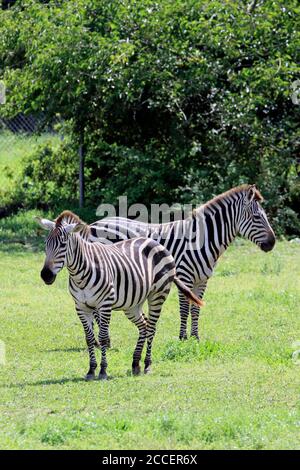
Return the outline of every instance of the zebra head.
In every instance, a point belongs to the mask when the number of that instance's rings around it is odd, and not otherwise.
[[[65,266],[67,255],[68,241],[70,233],[78,232],[82,228],[82,224],[77,222],[75,223],[62,223],[58,224],[47,219],[36,217],[35,219],[40,226],[50,232],[46,240],[46,259],[40,276],[47,285],[53,284],[59,271]]]
[[[275,234],[269,222],[266,214],[260,203],[263,199],[255,185],[251,185],[243,191],[243,196],[241,210],[241,215],[238,228],[240,234],[259,246],[263,251],[267,252],[272,250],[275,244]]]

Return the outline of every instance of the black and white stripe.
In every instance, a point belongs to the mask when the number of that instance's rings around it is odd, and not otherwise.
[[[91,225],[92,240],[100,239],[104,243],[113,243],[119,240],[140,236],[153,238],[160,242],[174,257],[177,275],[198,297],[202,298],[206,288],[208,280],[211,276],[218,259],[238,234],[242,235],[258,245],[264,252],[272,249],[275,243],[275,236],[265,213],[260,204],[262,197],[255,185],[243,185],[232,189],[218,196],[195,210],[191,216],[183,220],[164,224],[147,224],[124,218],[108,218],[98,221]],[[180,329],[180,339],[187,338],[187,320],[191,311],[191,335],[198,338],[198,329],[199,307],[194,305],[190,305],[184,296],[179,291],[180,313],[181,322]]]
[[[43,219],[37,219],[41,226],[51,230],[46,242],[46,260],[40,275],[46,284],[52,284],[58,272],[66,265],[69,272],[69,290],[74,299],[77,312],[84,328],[90,359],[90,367],[86,377],[89,381],[94,378],[97,365],[94,348],[96,344],[101,346],[101,367],[99,378],[106,378],[107,361],[106,356],[106,349],[109,345],[109,326],[112,310],[123,310],[127,316],[137,327],[139,331],[139,336],[133,356],[132,370],[135,375],[141,371],[139,364],[144,344],[147,339],[147,347],[145,359],[145,372],[150,371],[152,344],[156,329],[156,324],[160,315],[163,304],[168,294],[173,280],[182,292],[192,301],[200,305],[201,301],[194,296],[175,276],[175,263],[173,258],[165,248],[156,241],[148,238],[137,238],[107,246],[99,242],[92,243],[89,239],[91,235],[89,226],[81,222],[75,214],[65,210],[54,222]],[[95,338],[93,330],[94,318],[99,326],[99,343]],[[146,299],[148,303],[149,311],[147,319],[143,313],[142,308]]]

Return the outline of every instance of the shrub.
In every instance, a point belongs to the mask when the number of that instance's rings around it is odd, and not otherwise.
[[[23,170],[15,190],[15,197],[24,208],[33,208],[35,207],[45,209],[60,207],[64,205],[71,206],[77,203],[77,192],[78,184],[77,167],[78,165],[76,152],[70,143],[62,143],[59,147],[55,148],[48,144],[42,146],[31,156],[25,159]]]

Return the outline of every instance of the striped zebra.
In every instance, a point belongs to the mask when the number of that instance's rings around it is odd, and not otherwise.
[[[204,304],[180,280],[175,277],[175,263],[173,258],[165,248],[156,241],[148,238],[137,238],[110,245],[105,245],[99,242],[91,243],[89,239],[90,235],[90,228],[79,219],[76,215],[69,211],[64,211],[54,222],[46,219],[36,218],[37,222],[44,228],[50,230],[46,243],[46,259],[40,275],[46,284],[52,284],[55,280],[57,274],[65,265],[69,272],[69,290],[75,302],[76,310],[84,328],[90,361],[90,366],[85,380],[94,380],[97,366],[94,347],[99,345],[101,349],[101,367],[99,375],[100,380],[107,378],[106,370],[107,366],[106,349],[109,344],[109,326],[112,310],[124,310],[125,314],[138,328],[139,336],[133,356],[132,371],[135,375],[140,374],[140,364],[141,356],[144,345],[147,339],[147,349],[145,359],[145,373],[150,372],[152,344],[156,329],[156,324],[161,312],[162,306],[169,292],[172,280],[189,300],[199,305]],[[95,339],[93,328],[95,319],[99,327],[99,340]],[[147,318],[143,315],[142,306],[148,300],[149,313]]]
[[[175,260],[177,276],[199,297],[203,297],[207,284],[208,279],[212,276],[214,268],[219,258],[239,233],[256,244],[265,252],[272,250],[275,243],[275,236],[265,213],[260,203],[264,200],[255,185],[241,185],[221,194],[194,210],[191,216],[183,220],[162,224],[148,224],[124,218],[105,218],[91,225],[92,240],[100,239],[105,243],[113,243],[120,240],[140,236],[153,238],[160,242],[173,256]],[[180,328],[179,339],[187,339],[187,319],[191,312],[191,335],[199,339],[198,332],[199,306],[191,305],[179,291],[180,315]]]

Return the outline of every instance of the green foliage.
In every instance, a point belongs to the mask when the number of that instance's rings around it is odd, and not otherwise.
[[[130,204],[138,202],[149,204],[165,202],[170,204],[179,196],[178,187],[182,181],[183,167],[183,161],[180,165],[180,158],[172,157],[166,148],[162,147],[156,148],[157,144],[153,141],[148,143],[142,151],[137,148],[114,144],[107,144],[93,136],[88,139],[95,142],[88,146],[86,161],[87,195],[90,204],[96,204],[102,202],[116,203],[118,196],[126,194]]]
[[[25,170],[24,166],[33,164],[30,159],[38,150],[40,146],[50,146],[54,149],[58,147],[59,143],[59,136],[49,134],[35,135],[27,135],[23,133],[15,134],[11,132],[0,132],[0,133],[0,212],[9,212],[12,207],[23,206],[24,200],[23,195],[21,198],[20,190],[23,183]],[[40,201],[43,201],[43,192],[40,192]]]
[[[266,198],[268,209],[279,231],[300,232],[296,214],[299,209],[299,171],[297,159],[299,152],[299,105],[293,104],[291,84],[299,77],[300,34],[297,26],[300,10],[297,0],[259,1],[252,11],[244,1],[164,0],[158,3],[152,0],[101,2],[94,0],[81,0],[43,3],[31,0],[23,7],[19,1],[11,10],[0,12],[0,72],[7,84],[8,92],[7,106],[0,108],[8,117],[20,112],[34,113],[42,110],[50,120],[58,113],[71,124],[74,145],[78,143],[80,134],[84,139],[86,159],[87,199],[94,205],[104,200],[114,202],[119,195],[127,193],[132,202],[202,202],[223,190],[243,182],[257,182]],[[47,187],[45,204],[51,203],[49,196],[54,189]],[[70,179],[68,175],[63,185],[68,196]],[[74,174],[76,166],[69,171]]]
[[[77,184],[76,159],[73,153],[68,151],[68,146],[61,145],[58,151],[55,152],[52,147],[47,145],[30,158],[25,166],[22,176],[22,182],[19,190],[24,194],[24,202],[25,208],[27,202],[32,205],[38,207],[47,207],[55,205],[56,207],[67,201],[70,205],[76,201]]]

